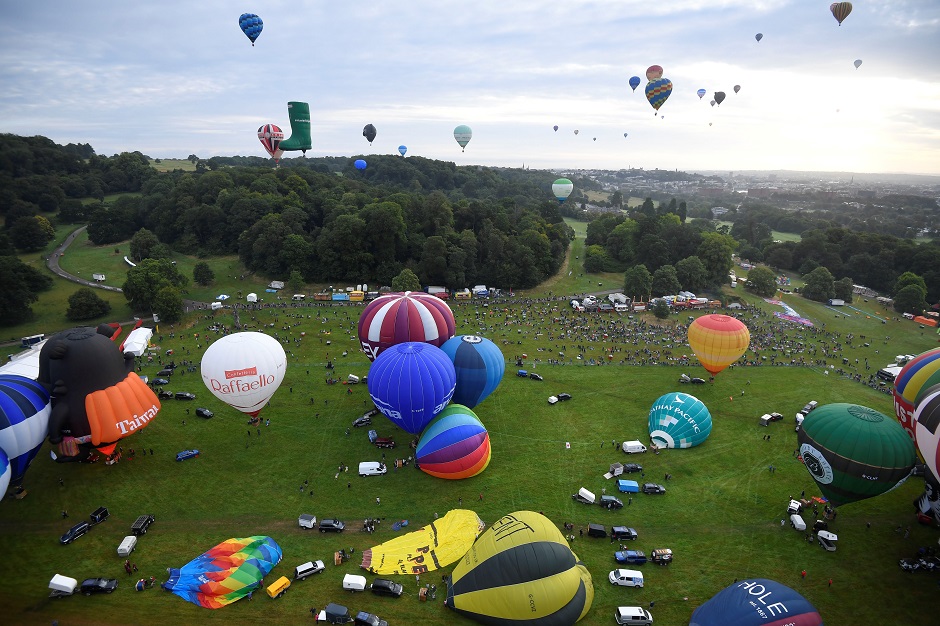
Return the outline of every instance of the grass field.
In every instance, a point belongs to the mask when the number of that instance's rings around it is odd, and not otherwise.
[[[408,518],[413,529],[459,506],[475,510],[488,526],[507,513],[522,509],[542,511],[556,523],[630,525],[639,531],[636,549],[673,548],[677,560],[669,567],[644,566],[645,589],[613,588],[605,579],[616,566],[610,542],[577,537],[571,546],[594,576],[595,602],[582,624],[611,624],[615,606],[655,603],[656,624],[687,624],[693,609],[736,579],[767,576],[799,590],[818,608],[828,626],[856,626],[879,614],[894,624],[926,624],[932,619],[937,577],[928,573],[903,574],[896,560],[937,541],[936,530],[915,524],[910,503],[924,488],[917,478],[884,495],[842,507],[833,528],[840,538],[837,553],[826,553],[780,522],[789,496],[818,494],[814,481],[792,454],[796,444],[792,415],[807,401],[859,403],[893,416],[891,398],[821,367],[734,367],[718,375],[714,384],[688,388],[675,383],[680,373],[704,375],[700,366],[584,366],[614,347],[617,362],[647,347],[667,359],[691,352],[668,332],[687,316],[668,319],[652,341],[630,326],[629,343],[603,335],[612,319],[629,325],[628,317],[584,316],[576,337],[560,337],[571,309],[565,304],[526,304],[509,301],[484,307],[476,303],[452,304],[460,334],[481,334],[498,342],[508,362],[502,385],[476,409],[492,440],[492,462],[480,476],[463,481],[442,481],[408,467],[364,480],[353,473],[359,461],[381,459],[382,452],[369,445],[365,429],[346,429],[370,405],[365,386],[326,385],[324,364],[332,359],[338,377],[367,374],[369,363],[356,349],[356,324],[361,307],[266,309],[242,320],[284,339],[289,361],[286,379],[262,415],[272,425],[248,429],[245,417],[216,400],[203,385],[197,368],[211,323],[231,324],[231,310],[192,315],[174,328],[161,326],[154,340],[161,352],[172,347],[176,361],[196,362],[196,371],[178,370],[168,388],[197,393],[196,402],[167,400],[154,423],[123,442],[125,460],[116,465],[57,465],[49,460],[47,443],[26,475],[27,498],[0,505],[0,545],[8,578],[17,582],[0,589],[5,624],[62,623],[76,624],[294,623],[309,620],[308,608],[332,601],[379,614],[391,624],[474,624],[443,607],[440,577],[454,566],[421,577],[420,584],[438,583],[438,602],[418,602],[418,581],[400,577],[407,594],[399,600],[342,592],[342,575],[357,572],[361,550],[400,535],[390,530],[391,522]],[[312,558],[327,561],[327,572],[296,584],[278,601],[261,594],[216,611],[202,609],[158,589],[136,593],[131,584],[140,576],[164,580],[167,567],[179,567],[226,538],[270,534],[283,549],[284,559],[266,583]],[[882,366],[898,354],[936,347],[936,337],[905,321],[876,319],[872,303],[856,302],[847,317],[796,296],[783,296],[786,303],[827,330],[856,336],[838,355]],[[715,425],[709,440],[697,448],[629,457],[611,447],[611,440],[647,439],[647,416],[653,400],[666,392],[692,392],[710,408]],[[665,473],[673,474],[664,496],[635,495],[631,504],[614,513],[580,504],[569,497],[581,487],[613,494],[616,484],[601,477],[611,463],[631,460],[644,465],[644,479],[662,482]],[[109,596],[48,599],[46,586],[55,572],[77,578],[106,576],[120,579],[118,591]],[[567,270],[529,297],[596,290],[597,277],[581,277],[584,225],[572,224],[579,231]],[[140,575],[128,577],[115,550],[137,515],[154,512],[157,520],[132,556]],[[112,517],[69,546],[58,545],[58,536],[101,504],[110,508]],[[340,536],[300,530],[295,518],[302,512],[345,520],[350,528]],[[83,270],[113,262],[111,249],[69,254]],[[780,326],[778,335],[811,346],[830,339],[810,330]],[[398,440],[397,455],[407,456],[410,436],[379,417],[371,427]],[[543,382],[513,377],[515,357],[525,353],[525,366],[545,376]],[[217,291],[234,291],[238,279],[217,270]],[[385,518],[374,536],[358,531],[364,517]],[[758,416],[779,410],[787,419],[761,429]],[[332,552],[355,547],[353,558],[341,566],[332,565]],[[177,464],[174,453],[191,447],[202,450],[199,458]],[[573,400],[550,407],[545,397],[565,390]],[[775,307],[737,289],[744,300],[770,313]],[[559,351],[565,351],[572,365],[546,365]],[[216,411],[209,421],[191,415],[198,405]],[[894,532],[897,526],[912,526],[908,540]],[[145,364],[141,373],[153,376],[160,364]],[[335,478],[340,462],[354,468]],[[584,345],[584,358],[577,361],[575,345]],[[125,458],[131,446],[139,452],[135,461]],[[753,359],[776,353],[767,347]]]

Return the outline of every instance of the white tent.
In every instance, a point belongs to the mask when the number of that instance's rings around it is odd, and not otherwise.
[[[18,354],[11,356],[9,361],[0,367],[0,373],[5,374],[19,375],[34,380],[38,378],[39,372],[39,361],[40,351],[46,340],[44,340],[33,345],[28,349]]]
[[[254,303],[258,301],[258,297],[256,293],[252,292],[252,293],[247,294],[246,298],[247,302],[252,303]]]
[[[136,356],[142,356],[145,352],[153,335],[152,329],[141,326],[135,329],[128,335],[123,344],[123,352],[131,352]]]

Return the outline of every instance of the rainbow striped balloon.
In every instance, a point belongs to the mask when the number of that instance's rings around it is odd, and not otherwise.
[[[416,460],[421,470],[433,476],[448,479],[460,479],[472,477],[482,472],[487,466],[491,457],[491,450],[488,432],[472,410],[462,405],[451,404],[428,424],[420,438],[415,454]]]
[[[893,391],[895,414],[898,420],[911,437],[916,440],[916,425],[913,419],[914,410],[918,402],[918,397],[923,391],[936,384],[940,383],[940,348],[935,348],[919,355],[910,361],[901,369],[896,378]]]

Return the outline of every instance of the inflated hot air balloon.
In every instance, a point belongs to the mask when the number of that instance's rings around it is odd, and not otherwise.
[[[309,103],[296,101],[287,102],[289,121],[291,128],[291,136],[281,142],[279,147],[282,152],[300,150],[303,154],[312,147],[311,132],[311,121]]]
[[[462,335],[451,338],[440,347],[454,363],[456,375],[456,388],[452,401],[471,408],[476,406],[491,394],[499,385],[505,372],[505,362],[503,354],[497,345],[489,339],[472,335]]]
[[[627,134],[626,131],[623,135],[626,139],[628,136],[628,132]]]
[[[38,382],[51,392],[51,410],[48,429],[49,441],[59,446],[58,462],[87,460],[93,447],[105,454],[112,454],[116,442],[147,426],[156,417],[161,405],[156,395],[135,372],[135,356],[130,352],[122,354],[117,344],[112,339],[118,335],[107,323],[96,328],[76,327],[56,334],[43,345],[40,354]]]
[[[579,130],[576,129],[573,131],[575,135],[578,135],[579,134]]]
[[[11,484],[15,487],[21,486],[25,472],[41,447],[48,432],[49,418],[51,410],[50,396],[47,390],[36,381],[22,376],[3,374],[0,378],[0,449],[4,452],[9,471],[5,472],[7,485]],[[0,500],[6,492],[5,488],[0,491]]]
[[[465,557],[456,565],[449,580],[445,605],[463,615],[486,625],[522,626],[529,624],[540,626],[570,626],[584,617],[590,609],[594,596],[591,574],[570,547],[562,534],[551,520],[538,513],[518,510],[499,519],[479,537]]]
[[[885,493],[904,482],[911,473],[916,461],[914,445],[910,438],[896,421],[868,407],[845,403],[835,403],[818,407],[805,418],[798,433],[799,448],[802,460],[824,496],[835,506],[839,506]]]
[[[253,47],[256,40],[261,34],[263,27],[263,20],[258,16],[251,13],[244,13],[239,18],[239,25],[241,29],[251,42]]]
[[[355,168],[360,171],[366,169],[367,165],[366,161],[362,159],[357,159],[354,163]]]
[[[671,94],[673,87],[671,81],[665,78],[658,78],[648,83],[645,89],[646,96],[649,102],[656,112],[664,104]]]
[[[844,21],[851,12],[853,7],[851,2],[835,2],[830,5],[830,10],[833,16],[837,21],[839,25]]]
[[[634,91],[635,93],[636,88],[641,84],[641,80],[640,77],[636,76],[632,76],[629,80],[629,84],[633,92]]]
[[[934,478],[940,480],[940,384],[927,388],[924,395],[918,399],[914,414],[914,419],[916,430],[917,446]]]
[[[405,145],[401,145],[397,148],[401,156],[404,157],[407,151],[407,147]]]
[[[285,351],[276,339],[259,332],[240,332],[226,335],[212,343],[203,355],[201,363],[201,375],[206,386],[216,397],[238,410],[255,417],[268,402],[283,381],[287,364]]]
[[[472,138],[472,131],[470,127],[466,125],[459,125],[454,130],[454,137],[456,141],[460,146],[464,152],[466,146]]]
[[[940,481],[929,471],[924,474],[924,492],[918,499],[914,501],[915,510],[917,514],[927,516],[933,519],[934,522],[940,522]]]
[[[408,433],[417,434],[439,413],[443,410],[454,394],[456,385],[456,374],[453,362],[440,348],[422,342],[406,342],[394,345],[382,351],[371,365],[368,377],[368,391],[376,407],[385,416]]]
[[[555,126],[554,124],[553,129],[556,133],[559,127],[556,125]]]
[[[447,304],[438,297],[422,292],[409,292],[391,293],[383,295],[369,303],[362,312],[358,324],[358,336],[363,351],[372,362],[385,349],[399,343],[411,341],[423,342],[440,347],[455,334],[455,322],[453,313]]]
[[[0,447],[0,500],[4,499],[12,477],[12,468],[8,457],[4,450]]]
[[[714,93],[714,100],[720,107],[720,105],[723,101],[727,95],[723,92],[719,91]]]
[[[267,152],[278,162],[283,153],[279,148],[280,143],[284,138],[284,133],[279,127],[273,124],[266,124],[258,128],[258,137]]]
[[[923,390],[940,383],[940,348],[934,348],[917,356],[902,367],[895,379],[893,393],[895,414],[900,424],[916,442],[916,431],[913,415],[917,399]]]
[[[744,354],[748,347],[750,338],[749,332],[745,324],[736,318],[720,314],[702,315],[690,324],[688,332],[688,340],[690,346],[705,369],[714,376],[733,363]]]
[[[451,510],[441,517],[415,531],[362,551],[362,559],[361,568],[379,575],[399,574],[404,575],[418,575],[444,567],[459,560],[466,554],[485,525],[472,510],[457,509]]]
[[[705,441],[712,429],[712,421],[709,411],[700,400],[689,394],[674,392],[663,395],[654,402],[650,410],[648,423],[650,439],[656,446],[670,448],[689,448],[700,444]]]
[[[374,125],[370,123],[363,128],[362,135],[368,140],[371,145],[376,136],[376,129]]]
[[[817,610],[801,594],[786,586],[770,579],[746,579],[735,583],[721,591],[699,607],[693,612],[689,626],[783,626],[787,624],[795,626],[823,626],[823,619]]]
[[[282,559],[282,548],[269,536],[253,536],[245,538],[234,538],[224,541],[178,569],[172,567],[169,571],[169,579],[161,585],[166,590],[198,606],[213,609],[220,608],[238,600],[259,589],[263,580]]]
[[[760,42],[763,37],[763,34],[761,33],[757,33],[755,36],[756,41],[759,42]]]
[[[661,66],[657,65],[653,65],[647,68],[646,73],[647,80],[650,82],[657,80],[661,78],[664,70]]]
[[[716,103],[716,102],[713,98],[710,102],[710,106],[714,107]]]
[[[416,462],[422,471],[435,477],[454,480],[473,477],[485,470],[491,459],[491,449],[488,432],[473,411],[461,404],[451,404],[433,419],[425,428],[420,438],[414,455]]]
[[[562,178],[555,180],[552,186],[552,192],[556,198],[562,204],[573,191],[573,182],[566,178]]]
[[[707,92],[705,89],[698,89],[696,93],[701,100]]]
[[[736,94],[739,93],[740,89],[741,89],[740,85],[735,85],[733,88],[733,89]]]
[[[862,63],[862,60],[860,59],[856,59],[854,62],[854,66],[857,70],[859,68]]]

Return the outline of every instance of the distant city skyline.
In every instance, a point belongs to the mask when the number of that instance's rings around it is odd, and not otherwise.
[[[664,3],[574,0],[559,6],[526,0],[511,3],[482,0],[471,5],[448,0],[350,4],[277,0],[236,7],[224,1],[135,3],[101,0],[91,3],[52,0],[6,6],[0,41],[0,132],[46,136],[58,143],[90,143],[99,155],[137,150],[156,158],[267,155],[256,136],[258,126],[274,122],[290,135],[286,104],[294,99],[310,103],[313,146],[306,156],[396,155],[403,144],[408,154],[472,165],[557,169],[774,170],[940,175],[940,2],[901,0],[859,1],[840,27],[829,11],[829,3],[804,0],[674,0]],[[647,67],[658,64],[673,85],[672,94],[656,114],[644,95]],[[253,47],[239,28],[238,17],[243,11],[257,12],[265,24]],[[460,123],[473,128],[473,138],[462,153],[452,134]],[[362,136],[362,127],[371,122],[378,131],[372,146]],[[718,90],[727,94],[721,105],[709,105]],[[632,75],[642,80],[634,92],[627,83]]]

